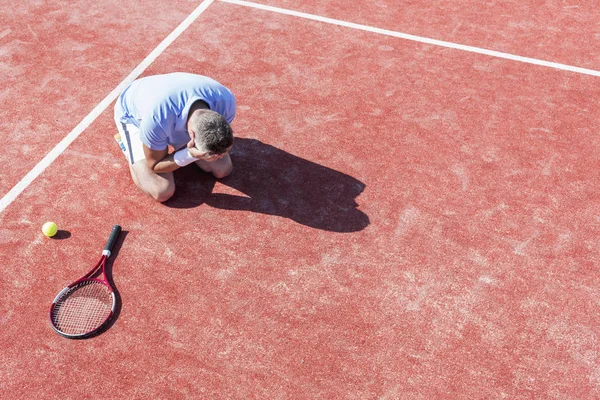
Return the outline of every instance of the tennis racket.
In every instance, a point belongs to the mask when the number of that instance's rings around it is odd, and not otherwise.
[[[62,336],[69,338],[84,338],[98,332],[113,316],[116,303],[115,292],[106,278],[105,268],[106,262],[110,256],[112,248],[121,231],[121,227],[116,224],[113,228],[99,262],[85,275],[62,290],[55,298],[50,308],[50,322],[53,329]],[[103,279],[91,278],[102,268]]]

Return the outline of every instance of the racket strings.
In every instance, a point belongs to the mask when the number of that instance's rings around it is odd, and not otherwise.
[[[53,311],[52,320],[56,328],[61,332],[71,335],[84,334],[93,331],[103,324],[111,315],[113,304],[113,296],[111,290],[105,284],[95,281],[85,281],[66,292],[56,303]]]

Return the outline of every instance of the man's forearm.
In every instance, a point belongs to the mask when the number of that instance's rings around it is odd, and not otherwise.
[[[175,163],[173,154],[169,154],[161,160],[152,167],[152,170],[156,173],[165,173],[175,171],[175,170],[180,168],[180,166]]]
[[[171,172],[179,168],[190,164],[199,160],[191,154],[188,148],[186,147],[166,156],[158,162],[152,167],[153,171],[157,173],[162,173]]]

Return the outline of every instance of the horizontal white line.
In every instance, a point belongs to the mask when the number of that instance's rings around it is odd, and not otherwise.
[[[259,9],[321,22],[380,34],[418,42],[480,54],[505,59],[552,68],[560,70],[595,76],[600,76],[600,71],[588,69],[552,62],[491,50],[449,42],[383,29],[310,14],[241,0],[218,0],[222,2]]]
[[[5,195],[0,200],[0,213],[9,205],[74,141],[99,115],[103,113],[106,109],[117,97],[125,88],[129,84],[143,73],[143,71],[180,35],[185,31],[214,0],[205,0],[172,32],[109,94],[65,137],[30,171]]]

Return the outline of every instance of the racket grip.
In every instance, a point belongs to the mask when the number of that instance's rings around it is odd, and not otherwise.
[[[103,253],[111,254],[110,253],[114,244],[122,229],[120,225],[114,225],[114,226],[108,240]]]

